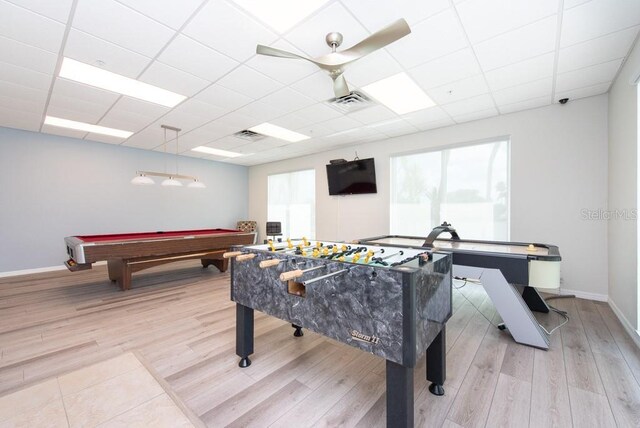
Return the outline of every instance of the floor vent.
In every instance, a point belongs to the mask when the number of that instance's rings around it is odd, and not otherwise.
[[[258,133],[248,130],[244,130],[240,131],[233,134],[235,137],[245,140],[253,142],[261,140],[265,138],[266,138],[266,136],[262,134]]]
[[[370,107],[375,105],[367,96],[360,92],[356,91],[352,91],[348,95],[341,97],[331,99],[325,102],[332,107],[346,114],[366,108]]]

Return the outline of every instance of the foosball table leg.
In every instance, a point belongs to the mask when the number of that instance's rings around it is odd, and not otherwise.
[[[249,356],[254,352],[253,348],[254,344],[254,309],[236,303],[236,353],[241,359],[238,365],[242,368],[248,367],[251,363]]]
[[[409,428],[414,426],[414,383],[413,368],[404,366],[388,360],[386,362],[386,385],[387,427]]]
[[[296,337],[302,337],[304,334],[301,327],[295,324],[292,324],[292,326],[295,330],[293,335]]]
[[[444,395],[445,392],[443,387],[446,377],[446,360],[445,327],[444,324],[440,332],[435,338],[427,349],[426,358],[427,369],[426,378],[433,383],[429,386],[429,391],[433,394],[439,396]]]

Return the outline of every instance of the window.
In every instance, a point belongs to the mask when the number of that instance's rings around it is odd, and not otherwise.
[[[284,238],[300,238],[304,237],[311,238],[315,236],[315,170],[304,170],[295,172],[272,175],[268,175],[268,221],[278,221],[282,223],[282,233]]]
[[[506,139],[498,141],[422,153],[397,156],[391,158],[391,186],[390,233],[402,235],[426,236],[431,229],[445,221],[453,225],[462,237],[470,239],[508,240],[509,222],[509,143]]]

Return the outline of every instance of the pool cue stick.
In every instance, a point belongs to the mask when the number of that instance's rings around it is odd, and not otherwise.
[[[291,271],[281,273],[279,277],[281,281],[287,281],[303,275],[305,273],[309,272],[323,268],[326,268],[326,265],[320,265],[322,266],[318,266],[302,270],[299,269]]]
[[[302,281],[302,284],[306,286],[314,283],[321,280],[330,278],[344,273],[349,272],[350,268],[347,267],[347,268],[331,273],[317,277],[304,281]]]

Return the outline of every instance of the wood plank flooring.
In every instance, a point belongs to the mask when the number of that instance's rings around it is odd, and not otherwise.
[[[194,260],[154,268],[134,276],[133,289],[122,293],[107,279],[106,266],[74,273],[64,271],[0,279],[0,396],[132,350],[182,407],[205,426],[264,427],[346,426],[379,427],[385,423],[385,361],[305,330],[303,338],[294,338],[289,324],[256,312],[255,351],[250,368],[239,370],[235,353],[235,306],[229,299],[229,274],[221,274],[214,268],[203,269]],[[471,283],[454,292],[454,313],[447,330],[447,369],[446,396],[436,397],[428,392],[424,360],[415,370],[415,416],[416,426],[441,427],[543,427],[640,426],[640,352],[607,304],[577,299],[556,299],[550,303],[570,314],[572,321],[553,335],[549,352],[516,344],[508,334],[493,327],[500,321],[482,287]],[[555,314],[539,316],[542,323],[551,328],[562,320]]]

